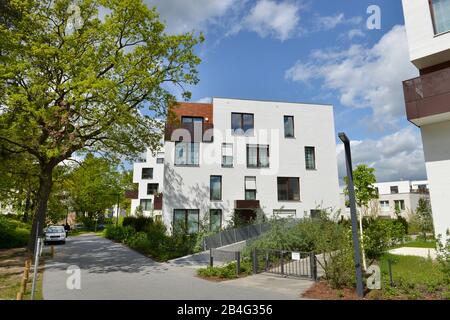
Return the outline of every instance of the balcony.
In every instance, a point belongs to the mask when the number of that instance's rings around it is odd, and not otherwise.
[[[154,204],[153,209],[156,210],[162,210],[163,200],[163,196],[162,194],[158,194],[154,196]]]
[[[136,199],[140,198],[138,196],[138,191],[136,190],[128,190],[126,191],[125,192],[125,198],[130,199]]]
[[[403,82],[404,94],[406,106],[407,119],[418,126],[443,121],[450,119],[450,68],[446,68],[441,70],[425,74],[419,77],[413,79],[407,80]],[[440,115],[444,113],[449,113],[445,115]]]
[[[235,203],[235,209],[245,210],[252,209],[259,209],[260,207],[260,201],[258,200],[236,200]]]
[[[178,141],[203,142],[213,142],[213,131],[214,127],[212,123],[204,123],[201,125],[194,123],[181,123],[179,124],[166,124],[165,131],[165,141]]]

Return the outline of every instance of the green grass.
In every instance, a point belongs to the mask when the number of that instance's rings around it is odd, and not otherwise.
[[[412,256],[402,256],[389,254],[385,254],[380,258],[379,263],[382,275],[382,291],[376,293],[378,298],[387,299],[399,298],[404,299],[423,299],[427,298],[442,299],[450,299],[450,285],[446,280],[444,275],[441,271],[437,262],[430,259]],[[394,287],[390,287],[388,260],[392,260],[392,271]]]
[[[436,243],[437,242],[433,241],[416,240],[409,242],[408,242],[400,246],[403,247],[408,247],[423,248],[427,248],[436,249]]]

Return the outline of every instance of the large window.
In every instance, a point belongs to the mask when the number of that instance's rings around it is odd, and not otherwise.
[[[147,195],[154,195],[158,193],[158,183],[151,183],[147,184]]]
[[[294,117],[292,116],[284,116],[284,127],[285,137],[288,138],[292,138],[295,136],[294,133]]]
[[[430,0],[435,32],[437,34],[446,32],[450,30],[450,0]]]
[[[300,201],[300,193],[299,178],[282,177],[278,177],[277,181],[278,187],[278,200],[281,201]]]
[[[198,166],[199,164],[199,143],[189,142],[175,142],[175,165]]]
[[[153,168],[142,168],[142,172],[141,177],[143,179],[152,179],[153,177]]]
[[[315,151],[315,147],[305,147],[305,157],[306,169],[309,170],[315,170],[316,168]]]
[[[231,127],[232,129],[235,134],[253,134],[254,124],[254,115],[252,114],[238,113],[232,113],[231,118]]]
[[[389,201],[380,201],[380,203],[381,211],[385,212],[390,210],[390,206]]]
[[[398,211],[404,211],[405,209],[405,201],[403,200],[396,200],[394,201],[395,205],[395,210]]]
[[[269,168],[270,163],[269,162],[269,146],[267,145],[247,145],[247,167],[252,168]]]
[[[391,194],[397,194],[399,193],[399,189],[398,186],[391,186],[390,189]]]
[[[210,176],[210,200],[214,201],[218,201],[222,200],[222,177],[220,176]]]
[[[222,146],[222,167],[230,168],[233,167],[233,144],[225,143],[223,143]]]
[[[210,231],[215,232],[220,230],[221,229],[222,221],[222,210],[220,209],[210,209]]]
[[[245,177],[245,200],[256,200],[256,177],[252,176],[254,177]]]
[[[173,219],[173,229],[175,233],[187,231],[190,234],[197,233],[199,230],[199,209],[175,209]]]
[[[150,199],[141,199],[140,202],[140,207],[141,207],[143,211],[151,211],[152,209],[152,200]]]

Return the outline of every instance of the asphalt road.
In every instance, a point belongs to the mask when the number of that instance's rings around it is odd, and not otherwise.
[[[55,255],[53,259],[47,259],[44,273],[43,286],[43,299],[56,300],[90,299],[111,300],[133,299],[142,300],[164,299],[171,300],[278,300],[299,299],[301,292],[309,287],[312,283],[306,280],[297,280],[271,277],[262,275],[253,276],[242,279],[218,283],[205,280],[195,277],[195,267],[168,263],[158,263],[122,245],[94,235],[83,235],[68,238],[66,245],[55,246]],[[68,266],[77,266],[80,271],[80,282],[75,281],[77,272],[67,274]],[[80,288],[76,289],[79,282]]]

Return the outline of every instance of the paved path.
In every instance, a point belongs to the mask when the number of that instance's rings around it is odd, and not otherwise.
[[[83,235],[68,238],[66,245],[55,246],[55,257],[46,261],[43,283],[43,299],[141,299],[170,299],[175,300],[190,299],[243,300],[292,299],[299,299],[302,292],[311,286],[312,282],[305,280],[288,279],[259,275],[220,283],[208,281],[195,277],[195,268],[178,266],[174,264],[158,263],[122,245],[94,235]],[[67,290],[66,282],[69,276],[66,272],[69,265],[77,265],[81,270],[81,289]]]
[[[389,253],[397,255],[412,256],[417,256],[421,257],[426,258],[430,257],[432,259],[436,259],[437,255],[437,253],[436,249],[426,248],[425,248],[404,247],[403,247],[395,249],[389,250]]]

